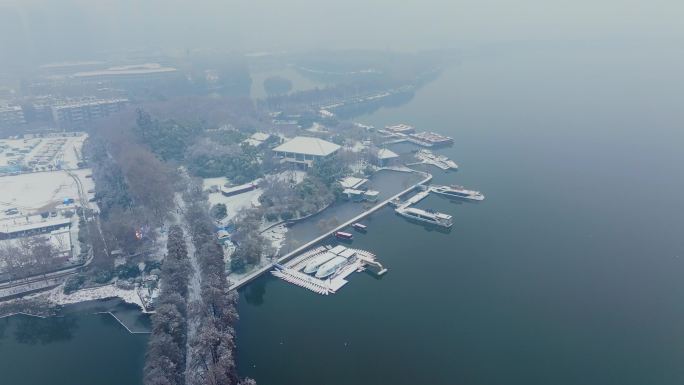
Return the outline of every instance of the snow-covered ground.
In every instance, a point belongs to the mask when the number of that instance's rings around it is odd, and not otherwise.
[[[316,122],[314,122],[312,126],[306,130],[313,133],[327,133],[329,132],[324,125],[322,125]]]
[[[297,184],[302,182],[305,178],[308,172],[301,170],[294,170],[290,170],[284,171],[278,174],[272,175],[284,182],[288,182],[293,184]]]
[[[219,190],[230,181],[224,177],[218,177],[216,178],[207,178],[203,180],[205,190],[209,191],[208,201],[212,206],[221,203],[225,204],[227,208],[227,216],[221,220],[221,224],[226,224],[232,220],[237,214],[241,210],[246,208],[257,207],[260,205],[259,198],[263,191],[262,189],[258,188],[254,190],[230,196],[224,196]]]
[[[220,189],[220,188],[230,181],[225,177],[216,177],[214,178],[204,178],[203,181],[203,186],[205,190],[211,188],[215,186]]]
[[[251,267],[251,268],[239,273],[237,272],[232,272],[227,275],[227,279],[230,287],[236,283],[239,282],[256,271],[264,268],[264,267],[272,265],[276,260],[278,258],[273,258],[263,257],[259,265]]]
[[[288,228],[283,224],[274,227],[262,233],[266,240],[266,241],[270,242],[274,249],[274,254],[276,254],[282,247],[285,241],[286,235]],[[243,272],[231,272],[226,276],[231,285],[240,281],[254,272],[272,264],[278,257],[269,258],[264,256],[258,266],[252,266]],[[230,266],[230,257],[236,248],[232,246],[224,246],[224,251],[226,266]]]
[[[77,164],[81,161],[82,157],[82,152],[83,144],[87,138],[87,134],[77,136],[73,137],[68,137],[66,142],[63,147],[62,168],[67,169],[74,169],[78,168]]]
[[[41,211],[66,210],[75,210],[75,206],[71,204],[66,205],[62,204],[67,197],[73,199],[77,204],[96,209],[96,204],[92,202],[81,202],[78,185],[70,173],[76,176],[80,181],[85,194],[88,199],[94,197],[94,181],[90,178],[85,178],[93,172],[89,169],[80,169],[71,171],[55,171],[32,173],[0,177],[0,220],[6,218],[4,211],[11,208],[16,208],[19,212],[16,216],[23,216],[40,213]]]
[[[361,141],[356,141],[352,146],[348,146],[344,148],[352,152],[358,153],[368,148],[366,147],[368,146],[364,145]]]
[[[65,305],[94,300],[104,299],[117,297],[121,299],[125,302],[137,305],[144,311],[144,307],[139,295],[135,289],[129,290],[118,288],[113,284],[105,286],[79,290],[70,294],[64,294],[63,289],[63,284],[47,292],[47,299],[51,302],[57,305]],[[40,294],[41,296],[46,294]]]
[[[100,212],[96,202],[90,202],[90,198],[91,199],[95,197],[95,183],[92,177],[92,170],[88,168],[73,170],[70,172],[75,175],[80,181],[83,189],[83,193],[85,194],[88,200],[87,202],[81,202],[83,206],[87,207],[96,212]]]
[[[208,201],[212,206],[219,203],[224,203],[227,207],[227,216],[220,222],[225,224],[231,221],[241,209],[256,207],[260,206],[259,198],[263,192],[261,188],[227,197],[220,192],[221,187],[229,183],[228,178],[222,177],[208,178],[203,179],[203,186],[205,190],[209,191]],[[299,170],[289,170],[274,175],[270,175],[265,178],[275,177],[279,180],[293,184],[297,184],[302,182],[306,176],[306,172]],[[257,183],[259,181],[254,181],[251,183]]]
[[[26,210],[35,210],[55,202],[60,203],[66,198],[72,198],[78,201],[79,197],[77,185],[73,178],[64,171],[53,171],[51,172],[43,172],[0,177],[0,207],[5,209],[13,207],[17,208],[21,211]]]
[[[276,254],[282,247],[285,240],[288,229],[283,223],[270,229],[262,233],[266,240],[270,241],[274,249],[274,254]]]
[[[71,228],[69,232],[60,232],[49,234],[49,238],[60,252],[66,252],[71,254],[71,263],[75,261],[81,251],[77,240],[78,234],[78,217],[74,214],[78,205],[97,209],[96,203],[87,201],[94,196],[94,183],[92,178],[85,178],[93,172],[89,169],[68,170],[63,170],[27,173],[23,174],[0,176],[0,227],[5,231],[59,224],[70,220]],[[38,141],[42,144],[36,146],[28,155],[43,148],[43,152],[48,151],[44,147],[58,139],[65,144],[61,147],[52,144],[53,152],[59,147],[61,152],[56,156],[64,159],[64,165],[76,167],[80,157],[80,152],[86,135],[66,137],[29,139],[29,143]],[[44,218],[39,214],[50,211],[54,215]],[[81,201],[81,193],[76,178],[80,183],[85,199]],[[73,203],[64,203],[66,198],[73,199]],[[70,219],[65,218],[69,211],[73,214]],[[5,212],[10,209],[17,209],[16,213]]]
[[[225,204],[227,208],[227,216],[221,220],[222,225],[230,222],[242,209],[260,206],[259,198],[264,191],[258,187],[257,189],[243,193],[227,197],[219,192],[209,194],[208,200],[212,206],[219,203]]]

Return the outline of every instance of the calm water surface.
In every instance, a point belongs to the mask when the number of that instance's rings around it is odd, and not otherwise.
[[[136,310],[117,301],[106,301],[66,307],[59,317],[43,318],[19,315],[0,319],[0,384],[17,385],[40,385],[44,384],[57,385],[135,385],[142,384],[142,370],[147,339],[147,334],[131,334],[115,319],[109,314],[93,314],[100,311],[114,311],[134,330],[146,330],[147,319]]]
[[[420,204],[455,215],[455,226],[448,235],[407,222],[387,209],[370,218],[368,234],[355,237],[354,246],[374,251],[391,270],[381,280],[360,273],[337,295],[323,297],[266,276],[241,292],[238,338],[240,373],[256,378],[260,385],[319,384],[684,384],[684,170],[683,49],[662,50],[654,47],[582,47],[576,46],[469,59],[420,91],[407,106],[379,111],[358,120],[380,126],[403,121],[455,137],[455,146],[442,151],[462,165],[456,174],[434,170],[436,183],[458,183],[484,191],[488,199],[481,204],[461,204],[433,196]]]

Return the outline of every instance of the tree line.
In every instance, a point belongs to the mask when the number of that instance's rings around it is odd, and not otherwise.
[[[133,131],[135,116],[134,111],[126,111],[99,122],[91,128],[89,138],[84,148],[84,153],[93,172],[92,176],[95,182],[95,199],[100,209],[100,221],[105,243],[109,252],[120,250],[123,256],[139,255],[151,247],[151,242],[156,239],[156,229],[168,218],[173,205],[173,198],[177,180],[170,166],[163,162],[145,145],[140,143]],[[89,223],[91,240],[95,257],[90,267],[92,271],[102,277],[112,277],[113,258],[95,246],[100,233],[95,223]]]
[[[185,383],[187,323],[187,306],[189,277],[191,270],[183,232],[179,226],[175,225],[169,228],[167,244],[167,253],[161,268],[161,291],[157,301],[156,310],[152,317],[152,332],[149,338],[143,379],[146,385],[181,385]]]
[[[236,307],[237,293],[230,290],[226,279],[223,249],[216,241],[213,221],[209,214],[209,207],[201,185],[192,185],[185,195],[186,206],[185,217],[195,249],[195,256],[200,267],[201,287],[201,301],[198,305],[199,324],[193,340],[190,341],[190,351],[188,356],[192,358],[187,369],[191,371],[189,379],[194,385],[229,385],[236,384],[245,385],[254,384],[253,380],[248,379],[240,380],[237,375],[235,360],[235,335],[234,326],[238,319]]]
[[[349,174],[348,163],[338,156],[334,156],[324,159],[315,161],[306,178],[300,184],[290,185],[275,177],[267,178],[262,187],[264,191],[259,199],[262,206],[263,213],[267,220],[274,221],[278,219],[288,220],[309,215],[321,210],[331,204],[342,195],[342,187],[338,182],[341,178]]]
[[[55,245],[52,244],[48,236],[36,236],[16,239],[0,243],[0,268],[12,279],[22,278],[54,269],[65,262],[66,257],[58,258],[60,252]]]

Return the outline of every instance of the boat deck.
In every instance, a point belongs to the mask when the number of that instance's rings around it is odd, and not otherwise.
[[[403,215],[407,210],[409,208],[413,205],[419,202],[428,197],[431,192],[433,192],[432,186],[424,190],[419,192],[414,195],[403,202],[399,203],[395,209],[395,213],[396,212]],[[441,213],[439,212],[435,212],[436,215],[443,215],[448,216],[448,214]]]
[[[452,169],[458,169],[458,165],[447,157],[442,155],[437,155],[430,152],[426,150],[422,150],[416,153],[416,158],[420,160],[420,162],[414,164],[426,164],[435,166],[441,169],[446,171]]]

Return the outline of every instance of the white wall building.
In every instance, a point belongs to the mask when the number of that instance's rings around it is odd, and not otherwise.
[[[292,139],[278,146],[273,149],[277,156],[281,157],[284,162],[296,163],[305,167],[310,167],[315,160],[325,158],[331,156],[339,150],[341,146],[319,138],[299,136]]]

